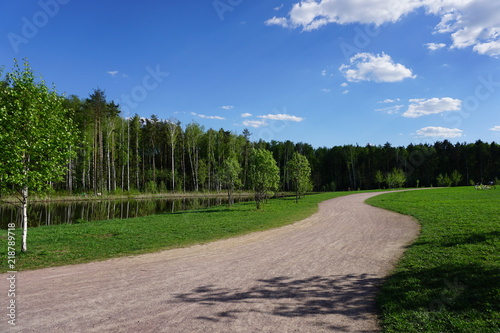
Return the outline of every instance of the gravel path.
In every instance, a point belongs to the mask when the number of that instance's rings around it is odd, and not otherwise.
[[[44,269],[17,273],[17,326],[8,325],[4,313],[0,325],[0,332],[100,332],[204,332],[378,332],[374,296],[380,284],[402,253],[405,246],[418,235],[419,228],[416,221],[408,217],[366,205],[364,200],[379,193],[361,193],[322,202],[318,213],[304,220],[285,227],[192,247],[86,264]],[[3,274],[0,281],[3,314],[6,305],[7,275]]]

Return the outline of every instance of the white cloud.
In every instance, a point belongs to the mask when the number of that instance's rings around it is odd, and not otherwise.
[[[405,106],[403,105],[396,105],[392,106],[383,108],[376,109],[375,111],[382,112],[388,114],[398,114],[400,110],[401,109]]]
[[[344,94],[344,95],[349,93],[349,90],[345,90],[341,93],[343,94]]]
[[[108,71],[107,73],[111,75],[113,77],[114,77],[120,72],[118,71],[114,70],[116,71]]]
[[[348,84],[344,82],[344,84],[343,82],[340,86],[345,88],[346,86],[347,88]]]
[[[414,78],[417,76],[412,74],[412,71],[401,64],[394,63],[390,56],[383,53],[381,55],[377,55],[369,53],[359,53],[350,58],[350,65],[343,65],[338,69],[345,74],[344,75],[349,82],[369,81],[382,82],[396,82],[404,80],[406,78]]]
[[[268,20],[266,23],[270,25],[273,24],[284,27],[301,28],[305,31],[311,31],[330,23],[346,24],[358,22],[359,23],[374,24],[379,25],[386,22],[395,22],[403,15],[408,13],[420,6],[420,2],[413,0],[372,0],[368,2],[365,0],[305,0],[294,4],[287,17],[273,17],[272,21]]]
[[[267,114],[269,115],[259,116],[258,117],[263,119],[274,120],[289,121],[300,122],[304,120],[304,118],[290,115],[286,114]]]
[[[428,44],[423,44],[431,51],[435,51],[440,49],[446,47],[446,44],[442,43],[426,43]]]
[[[322,88],[324,89],[321,89],[321,91],[327,93],[331,92],[331,89],[326,88]]]
[[[463,131],[459,129],[456,128],[452,129],[448,128],[440,127],[429,126],[421,129],[416,132],[417,136],[420,137],[429,137],[450,138],[454,138],[461,137]]]
[[[287,19],[283,17],[279,18],[275,16],[274,17],[265,21],[265,24],[269,26],[274,25],[276,25],[284,27],[289,27]]]
[[[234,108],[234,106],[230,105],[224,105],[226,106],[221,106],[221,108],[226,110],[230,110]]]
[[[500,56],[500,1],[496,0],[372,0],[301,0],[293,5],[286,17],[274,17],[266,21],[266,25],[276,25],[287,28],[300,28],[304,31],[312,31],[330,23],[343,24],[358,23],[379,25],[389,22],[393,23],[418,8],[424,9],[428,15],[437,15],[442,19],[435,28],[436,32],[450,34],[453,42],[452,47],[463,48],[472,46],[475,52],[495,57]]]
[[[398,102],[401,100],[398,98],[394,99],[386,99],[382,101],[378,101],[377,103],[393,103]]]
[[[241,117],[245,118],[250,117],[253,115],[249,113],[244,113],[240,115],[242,116]]]
[[[256,120],[245,120],[244,122],[243,120],[243,125],[246,126],[257,128],[263,126],[268,126],[268,124],[267,122],[263,120],[264,121]]]
[[[500,132],[500,126],[495,126],[491,128],[488,130]]]
[[[436,31],[440,33],[450,33],[453,41],[452,47],[457,48],[463,48],[472,46],[474,51],[478,53],[496,57],[500,56],[500,2],[489,0],[449,0],[437,3],[430,0],[427,0],[428,11],[433,14],[441,15],[441,21],[436,27]]]
[[[216,116],[211,116],[200,114],[196,114],[198,113],[191,112],[190,114],[194,116],[196,116],[203,119],[210,119],[221,120],[225,120],[225,118],[224,117]]]
[[[462,104],[461,100],[448,97],[442,98],[420,99],[411,99],[410,104],[407,111],[403,115],[404,117],[411,118],[415,118],[426,115],[435,114],[441,113],[449,111],[456,111],[460,110]]]
[[[327,70],[322,70],[321,74],[322,76],[326,76],[327,74]]]

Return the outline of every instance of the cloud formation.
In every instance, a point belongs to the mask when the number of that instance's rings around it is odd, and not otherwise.
[[[440,49],[446,47],[446,44],[442,43],[426,43],[428,44],[423,44],[431,51],[435,51]]]
[[[391,106],[383,108],[376,109],[375,111],[381,112],[392,115],[393,114],[398,114],[400,110],[401,109],[405,106],[403,105],[393,105],[395,106]]]
[[[290,121],[296,122],[300,122],[304,120],[304,118],[290,115],[286,114],[267,114],[269,115],[259,116],[258,115],[259,118],[271,120]]]
[[[288,28],[301,28],[305,31],[311,31],[330,23],[346,24],[353,23],[362,23],[379,25],[386,22],[395,22],[402,16],[410,12],[421,5],[419,2],[412,0],[372,0],[368,2],[364,0],[305,0],[294,4],[287,17],[274,17],[264,22],[268,25],[277,25]]]
[[[419,99],[411,99],[408,109],[402,116],[409,118],[415,118],[427,115],[433,114],[437,114],[449,111],[457,111],[461,109],[462,101],[458,99],[454,99],[449,97],[445,97],[443,98]]]
[[[230,105],[223,105],[225,106],[221,106],[221,108],[226,110],[230,110],[234,108],[234,106]]]
[[[491,128],[488,130],[500,132],[500,126],[495,126]]]
[[[404,80],[406,78],[414,78],[417,76],[412,74],[412,71],[401,64],[394,63],[391,57],[384,53],[377,55],[369,53],[359,53],[350,58],[350,64],[340,66],[339,70],[343,73],[346,79],[350,82],[368,81],[381,82],[396,82]]]
[[[224,117],[216,116],[211,116],[200,114],[194,112],[189,113],[194,116],[196,116],[203,119],[208,119],[221,120],[225,120],[225,118]]]
[[[422,138],[426,137],[447,138],[454,138],[461,137],[462,135],[462,130],[456,128],[452,129],[448,128],[440,127],[429,126],[418,130],[416,133],[418,137],[422,137]]]
[[[500,56],[500,2],[489,0],[471,0],[467,1],[459,0],[450,0],[438,2],[427,0],[428,12],[441,16],[441,21],[436,27],[436,32],[441,33],[450,33],[453,41],[452,48],[461,48],[472,47],[474,51],[478,53],[495,57]]]
[[[382,101],[378,101],[377,103],[393,103],[398,102],[401,100],[398,98],[394,99],[386,99]]]
[[[394,23],[418,8],[423,8],[428,15],[435,15],[440,17],[441,21],[435,28],[436,32],[450,34],[453,42],[452,47],[459,48],[472,47],[475,52],[495,57],[500,56],[500,1],[492,0],[392,0],[303,0],[294,4],[286,17],[274,17],[264,22],[270,26],[275,25],[287,28],[300,28],[304,31],[311,31],[331,23],[342,24],[358,23],[380,25],[384,23]],[[441,47],[439,43],[429,47]]]
[[[268,126],[268,123],[264,120],[247,120],[243,121],[243,123],[244,126],[252,127],[256,128],[264,126]]]

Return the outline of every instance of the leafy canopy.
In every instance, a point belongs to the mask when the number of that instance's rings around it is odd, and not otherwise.
[[[299,197],[312,189],[311,174],[311,170],[309,162],[306,157],[297,152],[295,152],[292,157],[292,158],[287,164],[287,168],[289,175],[293,188],[296,193],[296,202]]]
[[[274,158],[273,157],[271,152],[264,149],[253,149],[250,156],[249,171],[249,175],[250,181],[255,192],[255,197],[257,208],[260,209],[261,201],[266,198],[267,192],[277,190],[279,187],[280,176],[279,178],[279,169]]]
[[[0,87],[0,161],[0,174],[2,186],[9,185],[17,189],[26,188],[39,191],[47,188],[50,181],[60,181],[66,170],[68,160],[74,154],[71,148],[75,146],[76,130],[70,112],[63,107],[64,99],[53,90],[49,90],[42,79],[38,83],[27,61],[22,69],[16,61],[12,73],[6,73],[4,81]]]

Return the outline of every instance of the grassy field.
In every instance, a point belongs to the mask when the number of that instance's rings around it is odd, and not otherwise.
[[[410,246],[395,270],[385,283],[378,298],[384,332],[500,332],[500,190],[475,190],[471,187],[402,192],[386,194],[369,199],[368,203],[373,205],[413,216],[420,221],[422,228],[420,237]]]
[[[261,211],[257,211],[254,202],[239,203],[230,208],[222,206],[190,211],[121,220],[121,219],[66,225],[42,226],[28,230],[28,253],[20,253],[21,239],[21,229],[16,230],[16,246],[17,252],[15,269],[19,271],[54,266],[81,263],[110,258],[150,252],[191,245],[239,235],[255,231],[270,229],[292,223],[311,215],[317,211],[318,203],[327,199],[353,193],[351,192],[335,192],[307,196],[295,204],[295,198],[283,198],[270,200]],[[2,251],[2,264],[0,272],[7,272],[7,251]],[[0,238],[7,239],[7,230],[1,230]]]

